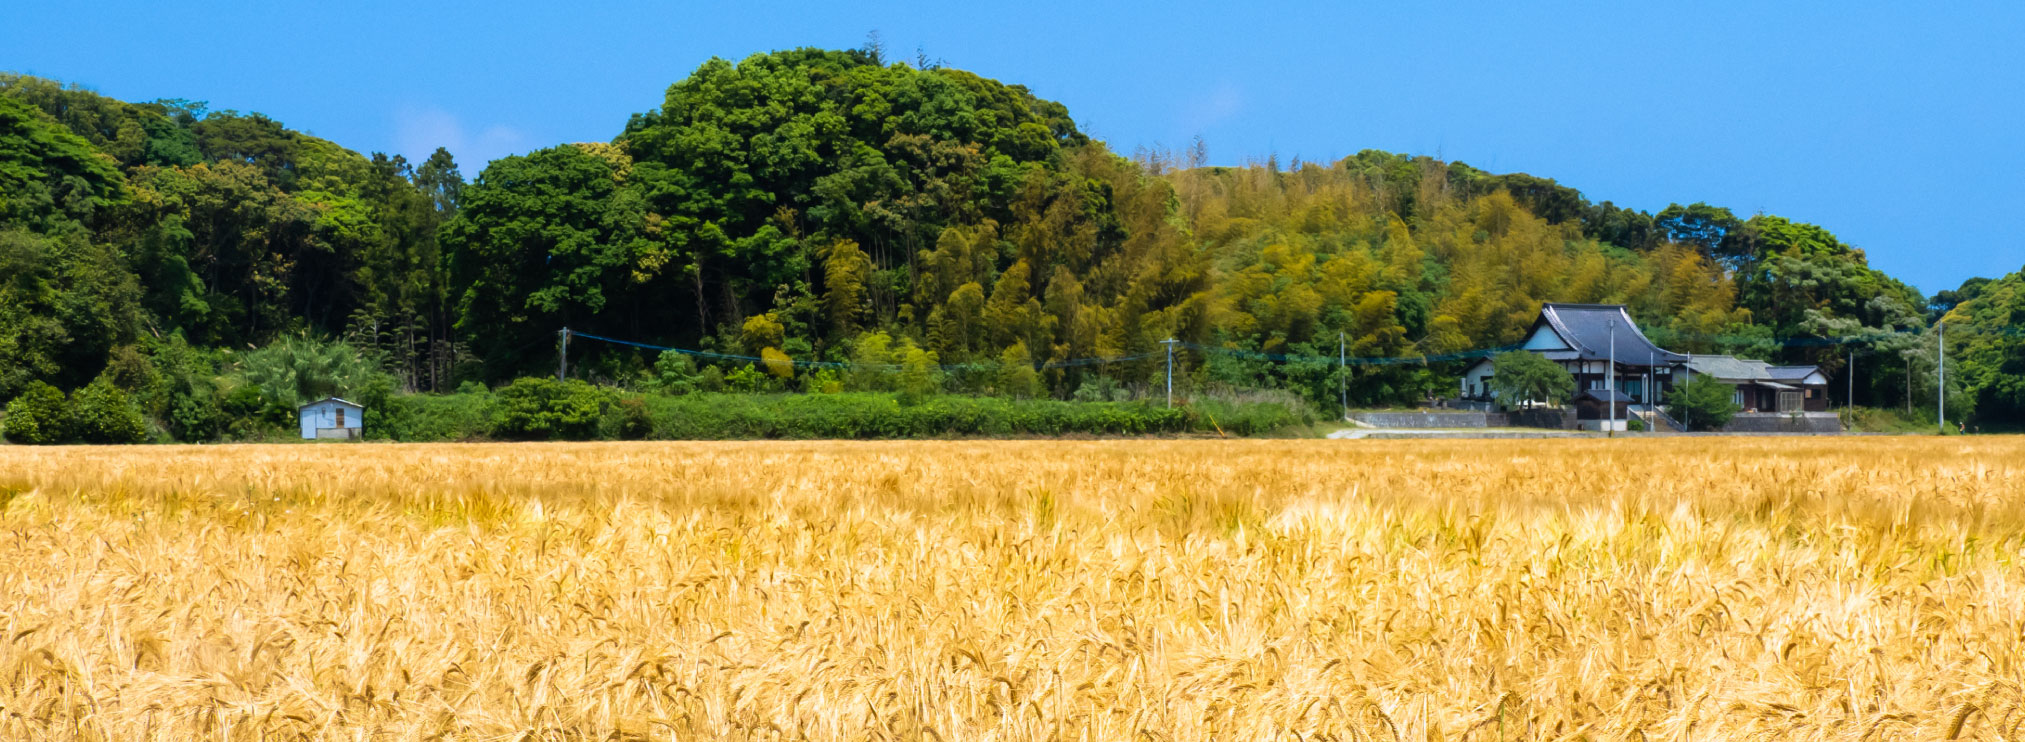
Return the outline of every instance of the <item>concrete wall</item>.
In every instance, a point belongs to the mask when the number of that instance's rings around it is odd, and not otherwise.
[[[1349,416],[1354,420],[1380,428],[1484,428],[1490,425],[1490,413],[1467,411],[1414,411],[1384,412],[1352,411]]]
[[[1577,419],[1574,410],[1559,408],[1525,408],[1512,410],[1506,413],[1510,426],[1565,430],[1577,429]]]
[[[1738,413],[1722,428],[1723,432],[1758,433],[1842,433],[1842,426],[1837,413],[1817,412],[1803,413]]]

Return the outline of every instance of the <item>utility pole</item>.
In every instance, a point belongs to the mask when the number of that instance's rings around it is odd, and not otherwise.
[[[1937,408],[1939,427],[1939,432],[1944,435],[1945,429],[1945,322],[1937,322],[1939,332],[1937,339]]]
[[[1692,381],[1692,353],[1687,353],[1685,362],[1682,367],[1682,374],[1676,385],[1683,386]],[[1681,421],[1681,425],[1691,431],[1690,421],[1692,416],[1691,410],[1683,407],[1683,417]]]
[[[1614,338],[1615,321],[1613,317],[1608,323],[1609,333],[1609,356],[1608,369],[1606,373],[1606,404],[1607,414],[1606,435],[1613,438],[1616,425],[1615,410],[1615,391],[1614,384],[1616,373],[1615,365]]]
[[[1658,426],[1658,411],[1656,406],[1657,396],[1657,380],[1656,355],[1649,350],[1648,366],[1646,370],[1644,390],[1645,403],[1648,408],[1648,415],[1646,419],[1649,426],[1648,432],[1656,433]]]
[[[1341,403],[1344,419],[1347,419],[1347,354],[1346,337],[1344,331],[1339,331],[1339,384],[1341,391]]]
[[[559,381],[567,381],[567,357],[569,342],[571,332],[566,326],[559,331],[560,343],[558,378]]]
[[[1854,403],[1853,388],[1855,372],[1854,359],[1854,347],[1852,346],[1849,351],[1849,367],[1848,394],[1845,407],[1853,411]]]
[[[1167,407],[1171,408],[1173,400],[1172,380],[1174,344],[1178,341],[1171,337],[1161,342],[1167,347],[1166,358],[1166,381]]]

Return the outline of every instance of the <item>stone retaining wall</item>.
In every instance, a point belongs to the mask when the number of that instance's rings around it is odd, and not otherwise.
[[[1379,428],[1482,428],[1491,426],[1490,413],[1467,411],[1352,411],[1349,416],[1354,420]]]

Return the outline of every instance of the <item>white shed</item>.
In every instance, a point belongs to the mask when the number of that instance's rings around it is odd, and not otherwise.
[[[364,408],[358,404],[334,397],[328,397],[299,407],[299,418],[301,437],[305,439],[356,439],[361,437]]]

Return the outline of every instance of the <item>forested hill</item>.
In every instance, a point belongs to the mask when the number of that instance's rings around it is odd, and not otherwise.
[[[1188,342],[1178,359],[1187,388],[1285,388],[1319,403],[1337,399],[1339,337],[1353,358],[1435,356],[1514,343],[1544,301],[1625,303],[1663,346],[1820,365],[1837,378],[1854,350],[1859,404],[1894,405],[1909,394],[1933,397],[1933,319],[1952,308],[1949,344],[1965,343],[1958,408],[2011,417],[2025,409],[2025,356],[2017,326],[2016,276],[1928,298],[1868,266],[1863,254],[1822,227],[1696,203],[1648,213],[1595,202],[1546,178],[1490,174],[1459,163],[1369,151],[1339,161],[1208,167],[1204,148],[1122,155],[1081,133],[1063,105],[961,70],[888,63],[865,51],[800,50],[709,62],[669,88],[661,107],[632,116],[609,142],[563,144],[490,163],[467,185],[445,151],[421,163],[358,154],[264,118],[181,101],[126,103],[31,77],[0,77],[0,401],[41,380],[69,389],[97,380],[159,388],[156,415],[240,394],[228,376],[273,354],[326,354],[340,340],[420,392],[554,371],[559,328],[653,344],[796,361],[935,362],[949,391],[1068,397],[1142,388],[1160,376],[1163,338]],[[1352,403],[1393,403],[1452,389],[1457,363],[1351,365],[1346,383]],[[656,360],[635,348],[584,341],[571,345],[572,365],[592,379],[631,384]],[[774,364],[779,388],[822,388],[816,369]]]

